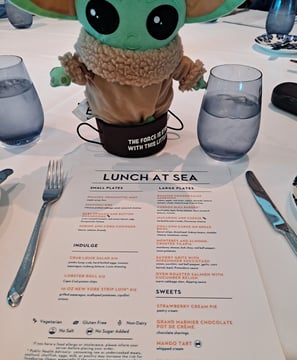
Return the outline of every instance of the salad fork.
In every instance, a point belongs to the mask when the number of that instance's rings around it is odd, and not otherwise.
[[[50,160],[48,166],[45,187],[42,195],[43,203],[39,213],[30,239],[28,244],[21,264],[14,280],[8,292],[7,301],[10,306],[15,307],[21,302],[23,295],[30,278],[34,265],[38,246],[40,229],[47,207],[59,199],[62,193],[64,184],[64,179],[62,165],[62,160]]]

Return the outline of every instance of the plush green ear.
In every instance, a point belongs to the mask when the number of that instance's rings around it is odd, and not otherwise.
[[[77,18],[75,10],[74,0],[16,0],[7,0],[10,2],[20,8],[31,13],[45,17],[56,18],[73,20]]]
[[[241,4],[245,1],[241,0],[185,0],[187,9],[186,18],[186,23],[204,22],[216,19],[231,12]]]

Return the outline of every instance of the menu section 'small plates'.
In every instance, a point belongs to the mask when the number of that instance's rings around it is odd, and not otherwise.
[[[264,34],[255,38],[255,42],[262,48],[266,50],[271,50],[278,53],[285,54],[293,54],[297,53],[297,35],[293,35],[273,34]]]

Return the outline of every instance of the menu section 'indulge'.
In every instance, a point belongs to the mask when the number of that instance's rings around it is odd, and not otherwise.
[[[6,321],[15,322],[18,314],[26,328],[22,339],[14,339],[14,343],[21,343],[13,359],[143,359],[147,360],[246,359],[283,359],[282,354],[249,240],[227,169],[221,166],[209,168],[193,166],[170,168],[165,156],[154,161],[144,159],[124,160],[113,157],[98,159],[84,147],[72,162],[71,178],[47,228],[32,279],[21,305],[13,314],[8,306],[4,309]]]

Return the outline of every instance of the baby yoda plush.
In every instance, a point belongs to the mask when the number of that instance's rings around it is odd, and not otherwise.
[[[14,4],[28,11],[42,16],[77,20],[83,25],[75,46],[75,54],[67,53],[59,58],[63,68],[52,69],[52,85],[68,85],[70,81],[85,86],[85,94],[92,112],[96,119],[101,142],[107,151],[122,156],[135,157],[151,155],[164,147],[166,142],[167,116],[173,97],[172,80],[177,80],[181,91],[202,88],[205,84],[202,78],[205,70],[201,60],[193,61],[184,55],[182,43],[177,31],[185,24],[212,20],[230,12],[242,3],[243,0],[93,0],[9,0]]]

